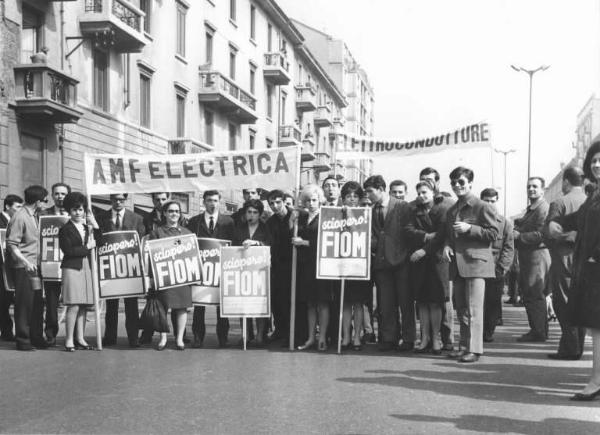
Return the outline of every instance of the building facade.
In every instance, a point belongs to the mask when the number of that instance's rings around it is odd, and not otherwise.
[[[305,44],[303,35],[273,0],[83,0],[79,1],[7,0],[2,3],[2,66],[0,72],[0,198],[11,192],[21,192],[29,184],[49,185],[62,180],[78,190],[83,190],[83,154],[87,152],[151,154],[187,153],[268,148],[282,146],[303,145],[301,184],[320,181],[333,168],[334,148],[329,138],[334,126],[334,119],[348,104],[345,96]],[[200,192],[177,192],[177,196],[190,214],[200,208]],[[241,192],[224,192],[224,208],[234,210],[241,200]],[[130,200],[143,209],[151,206],[149,195],[136,195]],[[100,204],[107,199],[95,198]]]

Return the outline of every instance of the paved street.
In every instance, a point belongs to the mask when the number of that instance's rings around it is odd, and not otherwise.
[[[120,334],[120,346],[99,352],[79,351],[73,354],[62,352],[62,348],[31,353],[16,352],[10,344],[2,343],[0,351],[1,431],[5,433],[310,433],[444,433],[487,432],[529,434],[600,434],[600,401],[584,404],[569,401],[568,397],[584,385],[591,365],[589,343],[583,361],[555,362],[547,359],[546,354],[555,350],[559,331],[557,323],[553,323],[550,342],[543,344],[518,344],[513,340],[526,329],[525,309],[509,307],[504,310],[505,326],[498,328],[495,342],[486,347],[486,354],[479,364],[463,365],[443,357],[377,353],[374,345],[360,352],[350,352],[345,355],[291,352],[275,347],[269,350],[216,349],[214,337],[208,336],[206,349],[167,350],[161,353],[149,348],[129,350],[122,330]],[[239,340],[239,328],[236,322],[230,342]]]

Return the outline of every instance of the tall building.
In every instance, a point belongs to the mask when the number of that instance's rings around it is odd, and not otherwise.
[[[329,139],[336,118],[347,105],[345,96],[305,44],[304,36],[273,0],[84,0],[80,1],[6,0],[1,3],[2,61],[0,72],[0,198],[11,192],[21,192],[29,184],[50,185],[57,181],[67,182],[77,189],[83,189],[83,156],[84,152],[166,154],[267,148],[300,144],[303,148],[302,183],[317,182],[333,167],[333,145]],[[187,212],[196,212],[200,205],[199,192],[177,192]],[[241,192],[226,192],[223,207],[233,211],[241,199]],[[135,195],[131,202],[142,208],[151,206],[149,195]],[[95,198],[100,204],[107,198]]]
[[[342,90],[349,104],[336,119],[336,129],[334,133],[345,133],[356,136],[374,136],[374,91],[363,68],[359,64],[344,41],[312,27],[299,21],[292,21],[305,37],[306,44],[319,62],[323,66],[338,88]],[[350,179],[362,182],[372,171],[372,159],[338,162],[338,168],[344,179]],[[338,150],[346,150],[345,141],[333,135],[332,139],[336,142]]]

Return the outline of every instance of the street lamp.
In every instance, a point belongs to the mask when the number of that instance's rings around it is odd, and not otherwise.
[[[522,67],[518,67],[514,65],[510,65],[512,69],[518,72],[526,72],[529,76],[529,128],[528,149],[527,172],[527,179],[531,178],[530,177],[531,159],[531,133],[532,111],[532,82],[533,76],[536,72],[548,70],[549,65],[543,65],[535,69],[531,70],[526,69]]]
[[[504,217],[507,217],[507,155],[517,151],[514,149],[506,150],[502,150],[494,148],[494,152],[500,153],[504,155],[504,214],[503,212]]]

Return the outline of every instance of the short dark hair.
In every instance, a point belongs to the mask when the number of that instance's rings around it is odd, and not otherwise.
[[[381,175],[373,175],[369,177],[368,177],[363,184],[363,188],[365,189],[370,188],[381,189],[385,191],[386,187],[386,183],[384,179]]]
[[[57,182],[51,186],[51,193],[53,193],[56,187],[64,187],[67,189],[67,193],[71,193],[71,188],[68,184],[61,182]]]
[[[170,206],[174,204],[175,204],[178,206],[180,213],[182,209],[181,204],[179,201],[175,200],[170,200],[166,202],[165,202],[162,207],[163,216],[166,216],[167,211]]]
[[[221,196],[220,191],[212,189],[214,190],[207,190],[203,192],[203,199],[205,199],[210,196],[218,195],[220,200]]]
[[[563,180],[567,180],[572,186],[582,186],[584,179],[584,174],[582,169],[578,167],[571,166],[566,168],[563,173]]]
[[[294,197],[291,193],[287,192],[284,192],[283,200],[284,199],[290,198],[292,199],[292,203],[295,204],[296,202],[295,198]]]
[[[528,180],[526,181],[535,180],[539,180],[542,188],[545,188],[545,179],[539,176],[530,176]]]
[[[113,193],[109,195],[111,200],[117,196],[123,196],[126,200],[128,197],[128,193]]]
[[[364,192],[362,188],[358,182],[354,181],[348,181],[342,186],[341,191],[341,198],[344,199],[348,194],[352,193],[356,193],[358,196],[360,198],[364,196]]]
[[[436,190],[436,187],[433,181],[429,180],[430,179],[426,179],[421,181],[420,181],[416,184],[416,188],[417,192],[421,187],[426,187],[429,189],[433,192],[437,191]]]
[[[88,199],[83,193],[79,192],[69,192],[65,197],[63,201],[63,206],[65,210],[69,212],[74,209],[81,207],[86,211],[88,207]]]
[[[258,188],[244,188],[243,190],[242,188],[242,193],[245,194],[249,191],[247,190],[256,190],[257,193],[260,194],[260,189]]]
[[[26,188],[24,192],[25,204],[31,205],[38,201],[42,200],[48,196],[48,191],[43,186],[37,185],[33,185]]]
[[[264,206],[261,200],[257,199],[251,199],[246,201],[245,201],[243,205],[243,210],[244,214],[246,212],[248,208],[254,208],[258,211],[260,216],[262,214],[264,210]]]
[[[586,185],[585,186],[584,191],[587,196],[589,196],[593,193],[596,188],[596,184],[594,183],[590,183]]]
[[[451,171],[449,178],[452,180],[458,179],[462,176],[465,176],[469,182],[472,182],[474,178],[474,173],[471,169],[461,166],[460,166]]]
[[[339,188],[339,181],[335,176],[331,175],[328,175],[323,181],[321,185],[322,188],[324,188],[325,183],[329,180],[334,180],[338,186]]]
[[[391,191],[393,187],[398,186],[404,186],[405,191],[409,190],[408,189],[407,184],[402,180],[398,179],[392,181],[389,186],[389,190]]]
[[[8,207],[14,206],[12,205],[16,203],[23,204],[23,199],[19,196],[14,194],[10,194],[5,197],[3,205],[5,211]]]
[[[597,142],[592,143],[586,152],[586,156],[584,160],[583,167],[584,174],[586,178],[590,181],[595,183],[598,181],[591,170],[591,165],[592,159],[596,153],[600,153],[600,141],[595,141]]]
[[[496,197],[499,197],[499,194],[497,190],[493,188],[486,188],[482,190],[480,194],[480,199]]]
[[[167,198],[169,198],[171,197],[171,193],[169,192],[163,191],[161,192],[153,192],[152,191],[151,196],[154,201],[156,195],[165,194],[167,195]]]
[[[440,179],[440,176],[438,171],[435,169],[431,167],[427,167],[423,169],[422,169],[419,174],[419,177],[425,176],[426,175],[435,174],[435,180],[437,183]]]
[[[284,193],[284,192],[278,189],[277,189],[270,191],[267,197],[267,200],[270,202],[272,200],[280,198],[283,200],[285,198]]]

